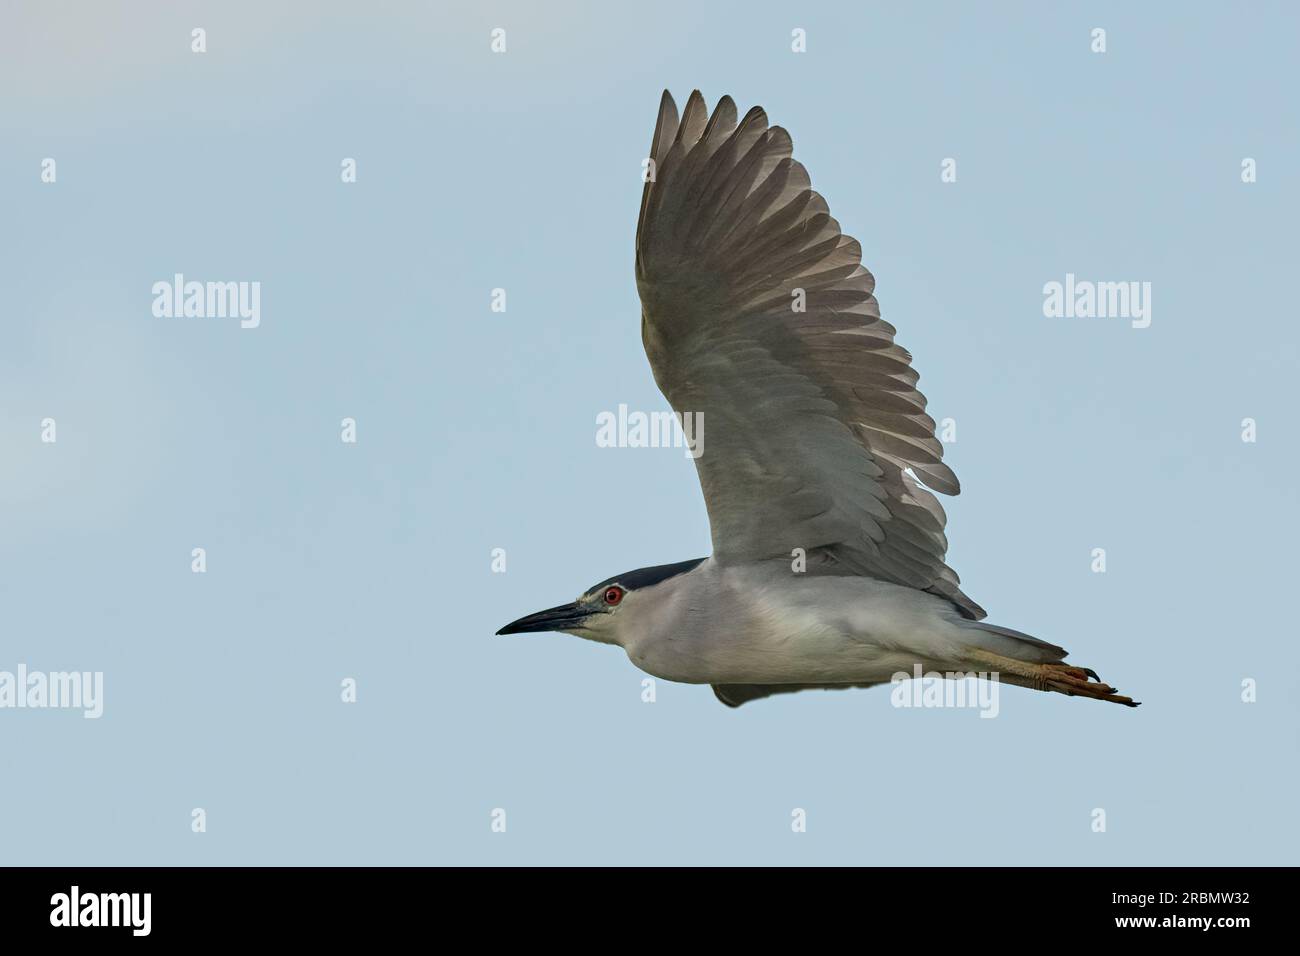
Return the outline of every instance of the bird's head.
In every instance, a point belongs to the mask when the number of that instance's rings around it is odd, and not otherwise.
[[[609,578],[589,588],[574,601],[528,615],[502,627],[496,634],[501,635],[531,632],[558,631],[609,644],[620,644],[620,634],[640,610],[654,601],[645,592],[669,579],[694,569],[703,559],[639,569]]]

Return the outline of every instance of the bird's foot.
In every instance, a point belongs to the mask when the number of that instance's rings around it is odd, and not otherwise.
[[[1085,668],[1076,667],[1062,663],[1049,663],[1038,666],[1038,672],[1034,677],[1034,682],[1037,689],[1056,692],[1071,696],[1080,696],[1109,701],[1132,707],[1139,706],[1139,702],[1133,701],[1130,697],[1119,695],[1117,689],[1101,682],[1095,671]]]
[[[1139,706],[1139,702],[1118,694],[1116,688],[1101,682],[1095,671],[1062,663],[1033,663],[1007,657],[981,649],[967,649],[967,659],[988,668],[998,674],[999,679],[1008,683],[1040,690],[1113,702],[1132,707]]]

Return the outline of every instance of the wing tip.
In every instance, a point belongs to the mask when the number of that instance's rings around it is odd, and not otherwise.
[[[741,706],[745,701],[743,700],[734,700],[725,695],[724,689],[725,685],[712,684],[711,686],[717,700],[730,709],[735,709]]]

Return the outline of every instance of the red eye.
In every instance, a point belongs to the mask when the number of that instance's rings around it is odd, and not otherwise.
[[[620,603],[623,598],[625,592],[622,588],[615,586],[610,586],[604,593],[604,600],[607,605],[614,606]]]

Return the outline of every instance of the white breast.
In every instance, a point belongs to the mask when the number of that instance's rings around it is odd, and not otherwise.
[[[718,568],[709,560],[662,599],[655,600],[647,623],[623,643],[631,660],[643,670],[669,680],[698,683],[862,683],[888,681],[895,672],[910,672],[914,663],[949,659],[959,631],[948,619],[953,612],[947,602],[915,590],[865,578],[800,576],[771,565]]]

